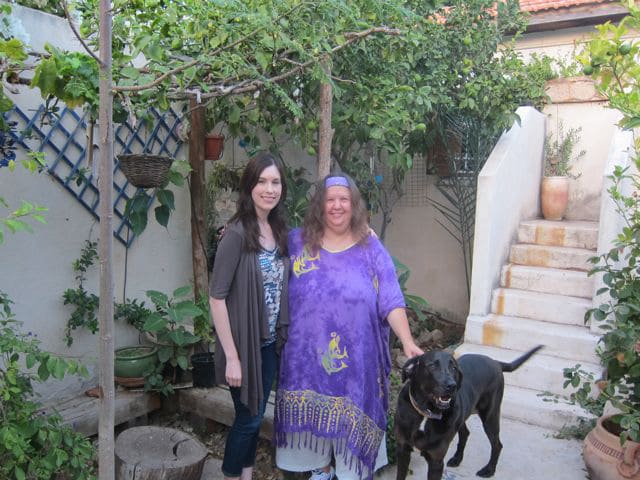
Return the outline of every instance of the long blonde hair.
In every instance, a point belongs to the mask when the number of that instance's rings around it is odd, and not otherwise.
[[[324,208],[326,197],[326,180],[333,177],[340,177],[346,179],[351,196],[352,217],[350,224],[350,229],[357,242],[361,244],[365,242],[369,236],[368,213],[363,199],[355,183],[351,178],[344,174],[331,174],[316,183],[315,187],[315,191],[310,201],[303,223],[303,238],[305,246],[312,252],[316,253],[319,250],[324,233],[325,226],[324,221]]]

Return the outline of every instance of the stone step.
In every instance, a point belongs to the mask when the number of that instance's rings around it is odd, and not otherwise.
[[[498,288],[493,291],[491,309],[493,314],[515,317],[521,317],[555,323],[580,326],[584,325],[584,316],[587,310],[592,307],[592,301],[584,298],[575,297],[508,288]]]
[[[582,248],[593,250],[597,250],[598,232],[598,225],[596,222],[582,221],[549,221],[541,219],[533,219],[521,223],[518,232],[518,242],[522,243]]]
[[[555,357],[546,354],[545,348],[535,354],[515,371],[504,374],[505,384],[564,396],[569,395],[574,390],[569,387],[565,389],[563,385],[565,380],[563,374],[564,368],[571,368],[579,364],[582,369],[593,374],[596,379],[601,377],[603,367],[598,364]],[[522,355],[525,351],[519,351],[482,345],[464,343],[455,350],[456,357],[468,353],[483,354],[496,360],[509,363]]]
[[[511,288],[579,297],[591,299],[593,295],[594,283],[594,278],[588,276],[585,272],[581,271],[529,266],[512,264],[508,264],[502,267],[500,286],[507,288]]]
[[[547,267],[562,269],[569,269],[585,271],[589,271],[593,266],[588,260],[595,255],[595,251],[581,248],[537,245],[531,244],[515,244],[511,246],[510,261],[515,264],[532,266]]]
[[[526,351],[538,344],[545,345],[545,354],[578,362],[587,362],[595,364],[599,363],[595,350],[599,337],[583,326],[555,324],[531,319],[490,314],[486,316],[469,315],[466,325],[464,341],[467,343],[505,348],[522,351]]]
[[[592,417],[590,414],[577,405],[571,405],[562,400],[552,401],[549,397],[541,396],[539,391],[506,385],[501,410],[502,417],[558,431],[565,426],[574,425],[578,422],[578,417]]]

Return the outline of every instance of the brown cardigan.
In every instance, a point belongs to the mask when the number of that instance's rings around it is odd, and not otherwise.
[[[263,341],[269,337],[267,310],[264,298],[263,280],[256,253],[244,250],[244,230],[240,221],[228,225],[217,248],[212,276],[209,287],[209,296],[218,299],[226,299],[232,336],[241,362],[242,373],[241,400],[250,410],[253,415],[257,415],[259,406],[263,400],[260,350]],[[289,259],[285,257],[283,283],[280,304],[280,313],[277,323],[277,346],[279,352],[287,338],[287,331],[289,323],[288,306],[288,291]],[[225,383],[226,358],[219,341],[216,341],[215,359],[216,383]]]

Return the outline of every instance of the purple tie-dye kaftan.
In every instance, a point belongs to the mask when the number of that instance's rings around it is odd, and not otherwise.
[[[289,305],[291,321],[287,341],[283,350],[275,415],[276,442],[278,446],[287,446],[287,434],[293,434],[295,445],[307,446],[307,433],[338,440],[336,455],[342,455],[348,465],[355,462],[356,470],[361,476],[363,471],[373,472],[376,456],[386,428],[386,413],[388,406],[388,375],[390,371],[390,360],[388,347],[389,327],[386,317],[393,309],[406,306],[390,255],[376,238],[370,237],[364,245],[355,245],[338,253],[320,249],[317,255],[312,255],[303,247],[301,232],[298,228],[289,234],[289,251],[291,258],[291,272],[289,284]]]

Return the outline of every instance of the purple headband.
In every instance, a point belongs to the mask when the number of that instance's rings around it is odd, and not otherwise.
[[[348,181],[346,177],[340,176],[330,176],[332,177],[327,177],[325,180],[325,189],[335,186],[340,186],[348,188],[350,188],[349,182]]]

